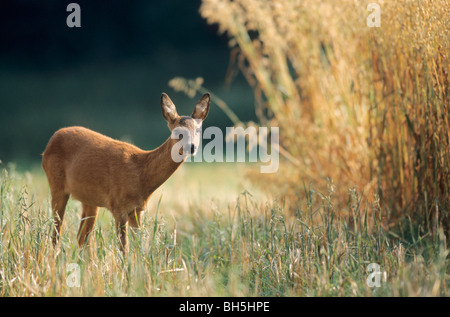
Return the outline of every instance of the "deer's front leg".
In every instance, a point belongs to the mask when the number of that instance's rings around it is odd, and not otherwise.
[[[133,210],[132,212],[128,214],[128,223],[131,229],[132,229],[135,231],[140,227],[141,223],[142,210]]]
[[[115,214],[114,216],[115,220],[117,236],[120,246],[120,250],[124,253],[126,252],[127,240],[127,228],[128,216],[126,213],[125,215],[119,214]]]

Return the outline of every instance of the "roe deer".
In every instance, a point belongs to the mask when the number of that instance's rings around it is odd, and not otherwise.
[[[208,114],[210,105],[210,94],[205,94],[196,105],[191,116],[179,116],[175,106],[169,97],[164,92],[161,97],[162,113],[172,134],[162,145],[151,151],[145,151],[133,145],[113,139],[83,127],[69,127],[58,130],[51,138],[43,154],[42,165],[49,183],[55,226],[52,238],[54,246],[59,238],[66,205],[70,195],[82,203],[82,215],[78,233],[79,247],[85,244],[95,224],[99,206],[110,210],[115,220],[121,251],[125,251],[127,240],[127,222],[134,229],[140,225],[141,215],[152,193],[169,178],[184,161],[188,155],[194,155],[199,145],[201,124]],[[181,143],[178,153],[183,158],[178,161],[173,159],[172,149],[177,142]],[[181,130],[187,133],[188,137],[174,135]]]

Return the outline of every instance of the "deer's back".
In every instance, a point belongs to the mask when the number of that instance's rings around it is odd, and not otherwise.
[[[144,151],[130,144],[113,139],[83,127],[71,127],[58,130],[51,138],[43,155],[43,167],[48,177],[54,179],[53,183],[64,186],[64,191],[71,194],[75,198],[87,204],[111,208],[111,201],[112,197],[118,198],[124,195],[128,195],[127,188],[132,188],[139,180],[140,175],[139,168],[139,157]]]

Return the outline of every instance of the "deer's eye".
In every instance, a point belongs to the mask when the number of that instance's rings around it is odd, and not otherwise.
[[[175,128],[172,132],[172,138],[177,139],[178,139],[182,138],[183,134],[180,128]]]

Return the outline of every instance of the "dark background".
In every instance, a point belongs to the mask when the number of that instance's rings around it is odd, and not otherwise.
[[[200,0],[145,1],[141,0],[101,1],[97,0],[79,1],[44,0],[38,1],[10,0],[0,2],[0,159],[4,164],[15,161],[21,168],[40,162],[40,156],[52,134],[61,127],[72,125],[82,125],[115,138],[131,142],[144,149],[151,149],[160,145],[170,134],[160,110],[160,96],[162,92],[167,92],[177,106],[179,113],[189,115],[201,94],[192,99],[182,93],[178,93],[168,86],[168,81],[177,76],[188,78],[203,77],[205,87],[226,101],[242,120],[254,120],[253,92],[241,76],[237,76],[230,85],[225,85],[225,77],[229,66],[230,54],[227,36],[218,34],[216,25],[208,25],[199,13]],[[69,28],[66,24],[67,13],[66,8],[73,1],[81,6],[81,28]],[[231,122],[218,107],[213,105],[205,125],[230,126]]]

